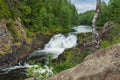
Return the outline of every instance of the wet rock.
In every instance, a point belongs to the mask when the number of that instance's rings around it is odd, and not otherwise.
[[[2,56],[4,57],[0,58],[0,61],[3,62],[7,60],[8,60],[8,56]]]
[[[95,53],[90,55],[86,57],[84,61],[80,64],[70,69],[63,71],[52,77],[47,80],[120,80],[120,44],[116,44],[118,45],[115,45],[111,47],[107,48],[103,50],[100,50],[96,52]]]
[[[18,18],[14,20],[10,19],[0,19],[0,69],[6,68],[12,66],[10,65],[14,65],[18,64],[18,61],[24,60],[27,56],[35,50],[39,49],[37,48],[42,48],[48,41],[50,39],[51,35],[47,35],[43,33],[40,33],[36,34],[36,35],[32,42],[28,44],[27,39],[26,33],[24,27],[24,26],[21,22],[20,18]],[[15,27],[17,31],[18,42],[16,46],[15,42],[16,43],[13,36],[11,32],[12,32],[11,29],[9,29],[11,25]]]
[[[58,63],[66,60],[66,56],[64,54],[60,54],[58,57],[58,58],[52,60],[53,63]]]
[[[38,49],[39,48],[43,47],[49,40],[51,36],[52,35],[47,35],[40,33],[41,34],[37,34],[35,38],[33,40],[31,44],[28,44],[26,40],[25,42],[24,38],[20,46],[16,46],[16,45],[11,46],[12,52],[13,53],[9,53],[5,55],[0,58],[0,69],[6,68],[12,66],[10,65],[14,66],[12,65],[17,65],[19,61],[22,61],[20,60],[24,61],[25,58],[29,56],[29,54],[33,52],[33,51]]]
[[[36,35],[32,42],[31,47],[33,49],[38,49],[38,47],[41,48],[43,48],[43,44],[44,46],[50,39],[52,35],[50,34],[46,35],[48,34],[41,33],[40,33],[36,34]]]

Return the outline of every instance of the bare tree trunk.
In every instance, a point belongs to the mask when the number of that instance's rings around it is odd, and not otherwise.
[[[101,0],[97,0],[96,6],[96,10],[92,21],[93,32],[92,30],[93,36],[93,41],[96,45],[96,48],[100,47],[99,46],[99,41],[97,39],[99,35],[98,34],[96,30],[96,21],[100,12],[100,8]]]

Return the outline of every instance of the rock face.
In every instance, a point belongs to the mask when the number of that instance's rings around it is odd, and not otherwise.
[[[98,51],[93,54],[90,55],[85,58],[85,59],[81,64],[74,67],[70,69],[63,71],[52,77],[47,80],[120,80],[120,44],[116,44],[118,45],[115,45],[111,47],[107,48],[103,50]]]
[[[5,46],[8,46],[11,42],[12,44],[13,38],[9,31],[8,30],[6,25],[7,21],[8,20],[2,19],[0,21],[0,55],[4,54],[6,51],[11,51],[6,49],[9,48]]]
[[[22,58],[20,57],[26,54],[23,54],[28,52],[26,52],[29,46],[25,40],[26,38],[26,34],[24,28],[24,27],[21,23],[19,18],[14,21],[11,19],[6,20],[8,19],[0,19],[0,69],[5,68],[9,66],[9,67],[17,63],[18,60]],[[13,26],[17,32],[16,36],[17,35],[18,35],[19,41],[15,42],[13,35],[12,36]],[[11,26],[12,29],[10,29],[10,24]],[[25,41],[20,41],[21,39]]]
[[[37,34],[36,36],[31,43],[32,44],[28,44],[24,39],[20,46],[11,46],[12,50],[12,52],[2,56],[0,59],[0,71],[2,69],[16,65],[18,62],[19,61],[24,59],[31,53],[35,50],[37,50],[37,49],[42,47],[46,44],[44,43],[47,43],[50,38],[50,36],[48,35],[41,34]]]
[[[12,19],[7,19],[9,20],[5,19],[0,19],[0,58],[2,54],[3,55],[7,53],[12,52],[12,49],[9,47],[12,45],[15,43],[16,43],[14,38],[16,38],[12,36],[14,35],[18,35],[15,37],[18,37],[18,41],[19,41],[23,38],[26,39],[26,33],[24,27],[21,23],[20,19],[19,18],[13,21]],[[15,32],[16,30],[16,33],[13,33]],[[14,29],[14,32],[13,31]]]
[[[42,48],[44,45],[45,44],[47,43],[51,36],[52,35],[48,35],[41,33],[36,34],[35,39],[34,37],[33,42],[32,40],[30,44],[29,42],[28,44],[27,39],[26,33],[24,27],[21,23],[19,18],[17,19],[13,22],[12,23],[12,27],[15,27],[17,31],[18,37],[19,38],[17,42],[16,41],[15,43],[14,37],[13,37],[11,32],[13,31],[10,32],[9,28],[12,20],[0,19],[0,70],[2,69],[16,65],[19,61],[25,58],[31,53],[35,50],[39,49],[37,48]],[[17,43],[17,46],[16,44]]]

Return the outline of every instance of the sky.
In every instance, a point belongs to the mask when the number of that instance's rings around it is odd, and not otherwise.
[[[88,10],[95,9],[96,7],[96,0],[71,0],[71,1],[75,6],[78,11],[78,13],[82,13]],[[110,0],[108,0],[104,0],[107,4],[109,1]],[[103,1],[103,0],[102,0],[102,1]]]

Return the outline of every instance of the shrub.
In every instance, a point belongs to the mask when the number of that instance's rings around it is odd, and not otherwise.
[[[53,64],[53,72],[55,73],[59,73],[61,71],[65,70],[74,66],[76,66],[70,62],[64,61],[66,62],[62,62]]]
[[[109,41],[102,41],[100,45],[102,49],[103,48],[106,48],[110,46],[110,45]]]
[[[0,0],[0,18],[9,18],[11,15],[7,4],[6,4],[4,0]]]

